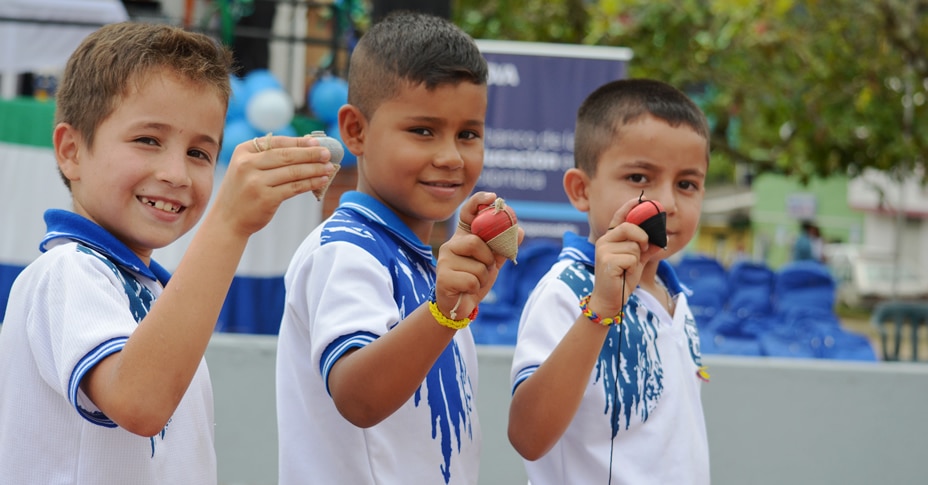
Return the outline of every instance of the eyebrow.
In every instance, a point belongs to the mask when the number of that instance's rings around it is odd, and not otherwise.
[[[705,171],[697,169],[688,169],[681,171],[681,175],[689,176],[693,176],[697,177],[704,178],[706,175]]]
[[[423,123],[438,124],[446,124],[446,119],[438,117],[424,116],[413,116],[408,118],[410,121]],[[464,121],[465,126],[472,127],[477,127],[477,128],[485,126],[484,120],[474,119]]]
[[[654,171],[662,171],[666,168],[661,165],[647,161],[641,160],[635,160],[623,166],[626,168],[635,168]],[[705,171],[698,169],[685,169],[678,173],[678,175],[701,177],[705,177]]]

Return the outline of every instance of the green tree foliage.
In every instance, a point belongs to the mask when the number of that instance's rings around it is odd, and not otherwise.
[[[455,21],[476,38],[623,46],[632,48],[635,56],[630,65],[631,76],[660,78],[686,90],[701,102],[713,125],[713,163],[729,167],[735,162],[755,173],[774,171],[802,178],[840,174],[855,175],[869,167],[906,173],[924,160],[928,144],[928,112],[925,105],[928,88],[928,0],[556,0],[490,1],[456,0]]]

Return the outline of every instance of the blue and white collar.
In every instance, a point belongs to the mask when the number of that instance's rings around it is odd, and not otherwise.
[[[394,211],[372,196],[356,191],[349,191],[342,194],[339,207],[350,210],[375,223],[382,226],[405,242],[408,247],[425,258],[435,261],[431,247],[423,243],[403,221],[398,217]]]
[[[156,279],[165,286],[170,278],[170,273],[155,261],[151,260],[150,266],[146,264],[121,241],[97,224],[82,216],[73,212],[59,209],[49,209],[43,214],[47,227],[47,233],[40,243],[39,250],[45,253],[50,247],[50,242],[56,239],[63,238],[70,239],[90,247],[96,251],[105,255],[114,262],[128,269],[151,279]]]
[[[564,232],[562,249],[557,260],[568,260],[577,261],[587,266],[592,273],[595,263],[595,245],[586,238],[570,231]]]
[[[562,250],[558,256],[558,260],[568,260],[580,262],[586,266],[592,274],[595,266],[595,245],[585,237],[580,236],[575,233],[569,231],[564,233]],[[689,295],[692,293],[681,284],[671,264],[665,260],[661,260],[657,270],[657,274],[668,290],[673,296],[682,291]]]

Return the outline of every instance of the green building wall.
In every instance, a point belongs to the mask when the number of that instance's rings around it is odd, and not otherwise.
[[[753,254],[774,269],[791,260],[791,245],[798,235],[800,222],[804,219],[812,220],[818,225],[826,242],[861,243],[864,214],[849,208],[847,203],[848,177],[835,175],[825,179],[813,179],[806,185],[779,175],[762,175],[755,178],[752,187],[756,199],[751,214],[753,234]]]

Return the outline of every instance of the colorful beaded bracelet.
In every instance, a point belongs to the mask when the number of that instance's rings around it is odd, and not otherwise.
[[[435,320],[441,325],[456,330],[460,330],[467,327],[477,316],[479,312],[479,305],[475,306],[471,313],[465,318],[458,320],[454,320],[447,317],[441,312],[437,305],[434,288],[433,288],[428,302],[430,312]]]
[[[580,300],[579,305],[583,315],[593,322],[601,325],[606,326],[621,322],[624,312],[619,311],[619,314],[614,317],[608,318],[604,318],[589,309],[588,305],[591,295],[588,295]]]

